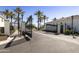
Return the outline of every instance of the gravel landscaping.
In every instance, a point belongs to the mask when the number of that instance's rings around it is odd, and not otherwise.
[[[0,41],[7,40],[7,36],[0,36]]]

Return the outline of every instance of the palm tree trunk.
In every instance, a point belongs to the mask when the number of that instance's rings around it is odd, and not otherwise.
[[[66,22],[65,24],[65,32],[66,30]]]
[[[10,35],[12,31],[12,16],[11,18],[10,29]]]
[[[20,29],[19,24],[19,12],[18,15],[18,36],[19,34],[19,27]]]
[[[39,27],[40,30],[41,28],[41,22],[38,24],[40,24]]]
[[[22,23],[23,21],[23,15],[22,17]]]
[[[39,17],[38,19],[38,31],[39,29],[40,24],[39,21]]]
[[[39,29],[39,20],[38,22],[38,31]]]

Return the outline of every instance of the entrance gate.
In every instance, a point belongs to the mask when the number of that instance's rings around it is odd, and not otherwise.
[[[29,16],[25,25],[25,34],[26,34],[32,38],[32,18],[33,20],[32,16]]]

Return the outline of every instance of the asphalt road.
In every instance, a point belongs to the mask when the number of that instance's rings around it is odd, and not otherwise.
[[[14,53],[18,53],[16,52],[21,53],[70,53],[79,52],[79,44],[77,44],[70,42],[62,40],[55,39],[51,37],[47,36],[49,34],[44,35],[39,33],[40,32],[33,32],[33,39],[32,37],[31,41],[26,41],[25,39],[25,41],[21,43],[10,47],[5,49],[0,50],[0,52]]]

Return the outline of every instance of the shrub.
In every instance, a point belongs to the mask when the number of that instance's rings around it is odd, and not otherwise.
[[[68,29],[66,29],[64,33],[64,34],[69,35],[73,32],[72,31]]]
[[[74,32],[75,36],[78,36],[79,34],[79,32]]]

